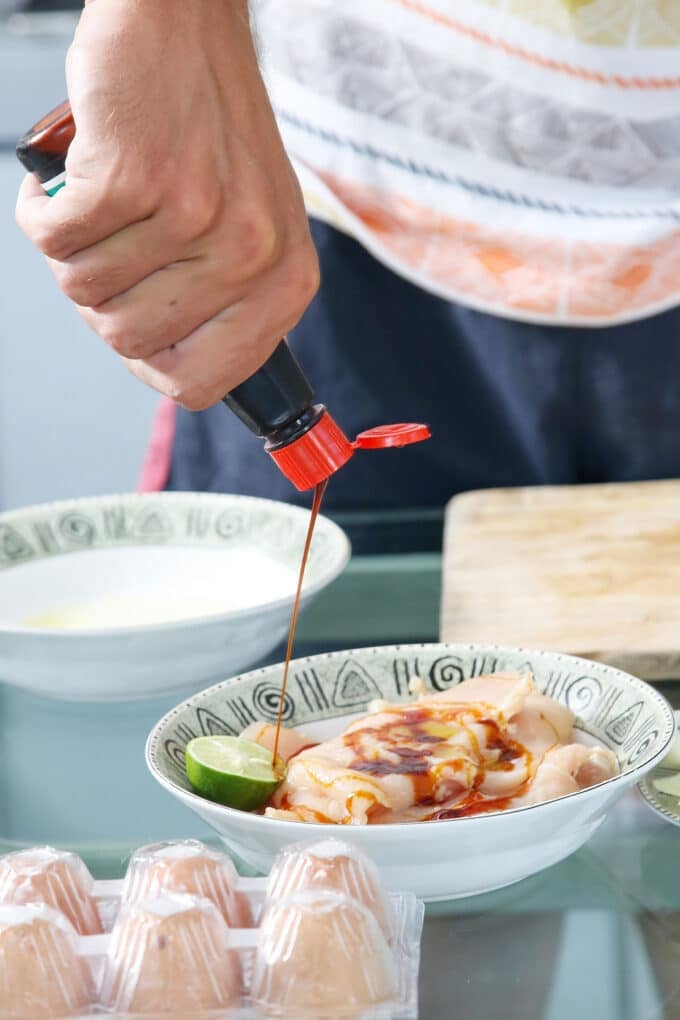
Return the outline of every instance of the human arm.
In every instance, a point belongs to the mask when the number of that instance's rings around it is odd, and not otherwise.
[[[30,176],[23,184],[17,207],[18,224],[45,254],[62,290],[76,303],[83,318],[123,357],[136,376],[193,410],[207,407],[255,371],[302,314],[318,287],[318,268],[297,181],[285,153],[258,68],[244,0],[94,0],[83,12],[67,62],[68,92],[77,128],[67,161],[67,187],[49,200]]]

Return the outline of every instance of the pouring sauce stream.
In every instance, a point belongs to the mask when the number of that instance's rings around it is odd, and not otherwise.
[[[329,480],[324,480],[315,486],[313,501],[308,528],[299,571],[297,589],[291,619],[279,705],[273,754],[274,768],[276,766],[287,684],[289,669],[292,656],[295,635],[302,587],[316,522],[319,515],[321,504]]]

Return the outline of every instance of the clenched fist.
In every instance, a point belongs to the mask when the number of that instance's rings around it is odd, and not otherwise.
[[[67,187],[48,199],[31,175],[22,184],[17,207],[17,223],[46,256],[62,290],[75,302],[83,318],[121,356],[137,377],[193,411],[209,407],[263,364],[282,336],[294,326],[318,289],[318,267],[298,184],[283,148],[257,64],[245,0],[94,0],[83,11],[67,61],[67,84],[77,132],[67,158]]]

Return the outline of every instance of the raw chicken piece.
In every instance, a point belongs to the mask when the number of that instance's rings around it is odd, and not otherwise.
[[[0,907],[0,1017],[13,1020],[46,1020],[68,1017],[85,1010],[92,1002],[90,974],[86,964],[76,955],[76,933],[63,915],[48,907],[36,905],[17,906],[5,905]]]
[[[535,691],[529,675],[500,674],[475,677],[436,695],[426,695],[407,705],[388,705],[349,725],[344,733],[298,754],[291,763],[285,779],[275,794],[267,814],[271,817],[296,817],[305,821],[363,824],[370,822],[417,821],[432,816],[436,811],[450,809],[472,789],[486,782],[488,797],[510,796],[529,777],[530,759],[520,748],[507,748],[507,719],[521,710],[530,694]],[[513,756],[511,760],[503,760],[504,754]]]
[[[298,893],[268,908],[263,917],[252,983],[252,997],[267,1015],[287,1019],[358,1016],[370,1008],[395,998],[398,992],[394,960],[376,919],[360,903],[333,892],[315,890]]]
[[[514,800],[512,806],[517,807],[541,803],[584,789],[611,778],[619,773],[617,758],[610,750],[600,747],[590,747],[574,743],[556,747],[547,751],[538,765],[532,784],[524,795]]]
[[[557,744],[564,744],[571,740],[575,716],[568,708],[554,699],[535,690],[528,694],[522,709],[510,718],[509,732],[516,741],[522,744],[536,756],[542,755],[549,748]]]
[[[168,892],[183,893],[206,898],[215,904],[230,928],[251,927],[252,919],[248,898],[237,890],[238,875],[232,861],[224,854],[210,850],[198,841],[188,840],[183,842],[167,842],[141,848],[134,853],[127,871],[122,896],[123,902],[156,899]]]
[[[462,704],[471,703],[488,705],[508,720],[523,708],[529,695],[536,692],[531,674],[503,673],[499,672],[471,678],[449,688],[442,692],[421,698],[419,703],[436,703],[440,702]]]
[[[512,740],[525,749],[528,753],[491,767],[487,766],[486,774],[478,790],[487,797],[504,798],[515,796],[532,777],[540,760],[548,749],[560,745],[571,738],[575,716],[570,710],[553,699],[533,689],[528,694],[521,709],[510,718],[507,733]]]
[[[544,757],[542,764],[548,763],[569,772],[576,781],[580,789],[584,789],[605,781],[618,774],[618,761],[613,752],[600,746],[589,747],[581,744],[574,743],[550,750]]]
[[[413,800],[413,786],[408,776],[389,775],[378,778],[355,770],[350,767],[355,757],[354,752],[343,744],[343,738],[339,737],[325,742],[296,756],[289,765],[286,779],[274,796],[273,806],[291,810],[304,821],[320,822],[366,824],[370,812],[377,806],[388,809],[396,805],[407,807]]]
[[[552,799],[594,784],[617,773],[616,757],[604,749],[588,749],[572,744],[574,715],[568,708],[537,690],[530,675],[495,674],[472,678],[437,694],[420,694],[418,700],[405,704],[375,703],[370,713],[350,724],[342,734],[297,754],[290,762],[285,780],[276,792],[266,812],[269,817],[310,822],[345,824],[379,824],[458,818]]]
[[[516,758],[505,761],[489,762],[486,767],[481,782],[477,787],[478,792],[489,798],[506,798],[515,796],[525,784],[531,780],[535,767],[533,755],[529,752],[519,754]]]
[[[287,762],[305,748],[312,746],[314,742],[296,730],[291,728],[281,727],[278,751],[278,756]],[[240,735],[245,738],[258,743],[273,753],[276,736],[276,726],[263,722],[256,722],[249,725]]]
[[[83,861],[75,854],[59,851],[48,846],[11,853],[0,860],[0,903],[21,905],[43,903],[62,913],[70,922],[78,934],[89,935],[101,933],[103,929],[94,898],[91,894],[93,880]]]
[[[345,894],[365,906],[376,918],[386,938],[390,939],[392,930],[392,912],[389,899],[381,884],[376,867],[372,861],[356,848],[334,839],[326,839],[315,843],[288,847],[279,853],[270,872],[267,888],[267,898],[270,903],[279,901],[294,893],[308,890],[323,889]]]
[[[488,717],[478,723],[466,719],[467,732],[476,738],[478,746],[472,751],[475,759],[483,758],[484,774],[480,784],[475,784],[479,792],[490,798],[506,798],[514,795],[532,776],[534,747],[517,736],[516,727],[507,725],[508,720],[524,722],[523,735],[526,735],[527,724],[538,710],[549,711],[544,701],[564,712],[573,720],[573,716],[551,699],[546,698],[537,691],[529,674],[496,673],[472,678],[441,693],[421,697],[418,704],[436,707],[446,704],[489,706]],[[525,754],[518,748],[507,747],[508,737],[531,753]],[[489,721],[498,723],[498,734],[489,731]],[[503,745],[494,755],[494,736]],[[554,731],[550,728],[551,744],[555,742]],[[449,806],[454,807],[458,798],[454,796]],[[463,785],[468,790],[474,782],[468,782]]]
[[[100,997],[104,1007],[117,1013],[194,1019],[213,1011],[227,1009],[240,1003],[241,973],[238,955],[227,947],[228,928],[216,907],[208,900],[173,894],[158,900],[137,902],[124,907],[114,927],[104,967]]]
[[[358,824],[421,820],[433,816],[437,810],[449,809],[469,791],[485,783],[484,793],[491,797],[510,796],[530,777],[531,757],[520,747],[508,746],[507,719],[521,710],[534,687],[530,676],[501,674],[491,677],[477,677],[441,693],[426,695],[409,704],[390,705],[352,723],[343,734],[297,754],[289,766],[286,779],[274,796],[267,816],[325,823]]]

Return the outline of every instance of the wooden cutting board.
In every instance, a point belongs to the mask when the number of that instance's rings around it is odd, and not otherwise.
[[[447,509],[444,543],[441,637],[444,641],[497,644],[558,650],[610,663],[647,679],[680,679],[680,481],[670,481],[563,487],[545,487],[469,492],[453,499]]]

